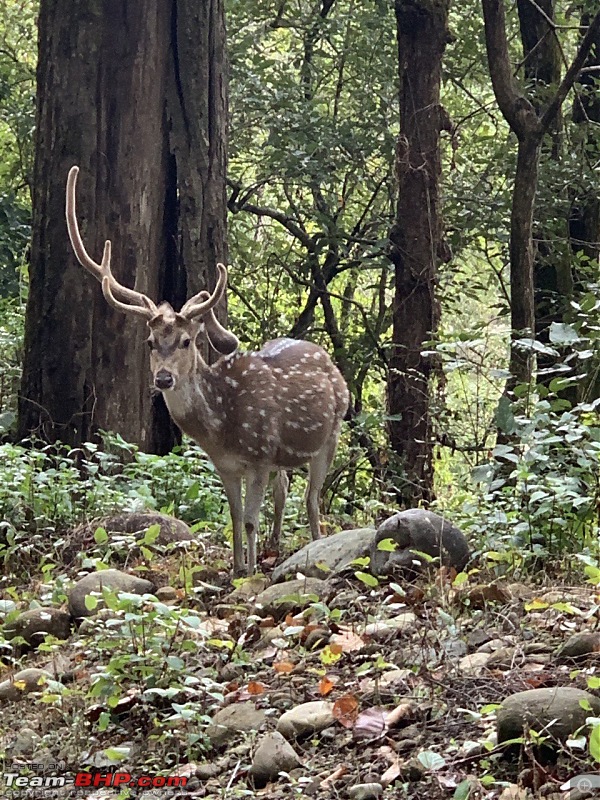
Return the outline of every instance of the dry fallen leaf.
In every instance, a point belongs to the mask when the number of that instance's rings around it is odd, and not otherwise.
[[[292,662],[286,661],[281,661],[273,664],[273,667],[275,671],[281,674],[289,674],[294,670],[295,666]]]
[[[332,635],[330,641],[330,646],[338,646],[341,648],[341,652],[350,652],[362,650],[365,646],[365,641],[362,637],[350,630],[341,630],[340,632]]]
[[[247,690],[249,694],[254,696],[262,694],[266,691],[264,685],[256,681],[250,681],[247,686]]]
[[[328,789],[332,787],[334,783],[340,779],[344,775],[348,772],[348,768],[346,765],[342,765],[327,777],[320,782],[319,786],[323,789]]]
[[[380,738],[387,732],[388,728],[385,709],[374,707],[360,713],[356,719],[353,730],[353,738],[356,740],[374,740]]]
[[[319,691],[320,695],[324,697],[328,695],[334,688],[335,684],[332,680],[325,676],[320,680],[319,685]]]
[[[333,715],[345,728],[352,728],[358,715],[358,710],[359,704],[357,699],[352,695],[344,695],[335,702],[333,708]]]

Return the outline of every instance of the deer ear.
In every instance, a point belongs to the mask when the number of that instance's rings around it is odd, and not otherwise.
[[[230,355],[238,348],[239,342],[236,336],[222,327],[221,330],[217,330],[213,327],[206,326],[206,330],[208,341],[215,351],[223,355]]]

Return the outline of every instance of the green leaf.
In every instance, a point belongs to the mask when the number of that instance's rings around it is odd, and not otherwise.
[[[108,540],[108,534],[106,530],[102,527],[98,527],[94,533],[94,539],[97,544],[105,544]]]
[[[473,785],[469,779],[465,779],[457,786],[453,795],[453,800],[466,800],[470,797]]]
[[[579,334],[573,326],[566,323],[562,323],[552,322],[549,331],[549,338],[552,343],[565,345],[574,344],[580,340]]]
[[[379,586],[379,580],[371,574],[363,572],[357,571],[354,573],[355,577],[369,587],[375,588],[375,587]]]
[[[506,396],[502,395],[499,400],[495,415],[495,424],[500,430],[507,434],[513,433],[516,429],[515,417],[512,408],[512,404]]]
[[[592,729],[589,739],[589,748],[590,754],[596,762],[600,762],[600,725],[595,725]]]
[[[104,753],[108,759],[114,762],[118,763],[122,761],[127,758],[130,752],[131,748],[128,746],[123,746],[119,747],[111,747],[104,750]]]
[[[439,754],[433,751],[422,751],[417,757],[419,762],[427,769],[431,771],[436,771],[444,767],[447,761]]]
[[[148,529],[145,534],[143,538],[143,544],[150,545],[155,543],[160,533],[161,528],[159,524],[152,524]]]
[[[377,550],[385,552],[394,552],[398,547],[398,543],[394,541],[394,540],[390,538],[386,538],[379,541],[377,545]]]
[[[92,611],[96,609],[98,605],[98,597],[91,595],[86,595],[84,599],[85,606],[88,611]]]

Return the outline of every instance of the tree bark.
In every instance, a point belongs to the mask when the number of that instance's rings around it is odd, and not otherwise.
[[[78,195],[80,223],[89,252],[99,260],[105,238],[112,239],[114,272],[119,281],[153,297],[180,304],[188,290],[214,285],[214,264],[223,259],[225,226],[223,125],[226,106],[224,83],[217,92],[214,85],[222,79],[222,66],[211,67],[213,59],[222,57],[224,31],[221,2],[194,4],[187,0],[82,0],[75,5],[67,0],[42,0],[39,19],[39,53],[30,292],[26,318],[25,355],[19,411],[19,433],[77,445],[94,437],[100,428],[113,431],[155,453],[169,451],[177,436],[161,397],[151,397],[145,327],[138,319],[120,314],[106,305],[99,285],[77,263],[69,245],[64,218],[64,193],[67,171],[74,162],[81,166]],[[188,120],[187,149],[174,131],[184,128],[182,120]],[[205,113],[197,119],[195,108],[186,118],[187,104],[204,104]],[[212,48],[197,46],[194,59],[188,42],[212,40]],[[182,59],[188,72],[175,93],[175,75],[182,70]],[[201,258],[198,242],[206,231]],[[195,246],[188,245],[197,230]]]
[[[555,122],[564,101],[583,67],[600,25],[600,11],[593,19],[573,61],[549,102],[537,109],[518,88],[513,78],[508,49],[504,5],[503,0],[482,0],[484,16],[486,47],[492,84],[499,107],[518,140],[518,154],[511,214],[510,251],[512,348],[510,362],[511,379],[507,387],[508,392],[518,383],[530,383],[534,367],[531,351],[523,348],[518,341],[524,337],[532,338],[535,330],[534,275],[532,232],[535,195],[537,190],[539,155],[543,137]]]
[[[449,127],[447,115],[440,105],[440,93],[442,58],[449,39],[448,23],[449,0],[395,0],[397,26],[400,84],[400,132],[396,155],[398,198],[396,220],[391,232],[391,257],[395,272],[395,294],[393,312],[393,339],[388,382],[389,433],[391,446],[400,461],[401,481],[397,488],[401,501],[408,505],[433,499],[433,440],[430,409],[430,377],[433,363],[422,353],[424,345],[436,332],[440,313],[436,295],[437,273],[442,251],[442,226],[440,214],[439,185],[441,166],[439,143],[440,131]]]

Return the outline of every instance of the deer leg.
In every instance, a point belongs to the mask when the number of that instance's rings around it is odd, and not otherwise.
[[[319,512],[319,500],[321,491],[327,474],[335,453],[339,434],[336,432],[326,443],[322,449],[313,457],[309,464],[309,480],[306,495],[306,500],[309,523],[313,540],[320,539]]]
[[[234,574],[238,576],[246,574],[243,540],[244,522],[242,495],[242,478],[236,475],[219,473],[224,486],[229,505],[233,531],[233,542]]]
[[[259,528],[259,520],[260,510],[268,484],[269,478],[269,470],[260,469],[260,470],[249,472],[246,478],[246,492],[244,508],[244,523],[248,545],[248,574],[251,575],[256,571],[256,545],[257,535]]]
[[[283,516],[289,485],[289,479],[285,470],[278,470],[273,481],[274,515],[273,527],[271,537],[271,542],[274,548],[278,550],[281,533]]]

